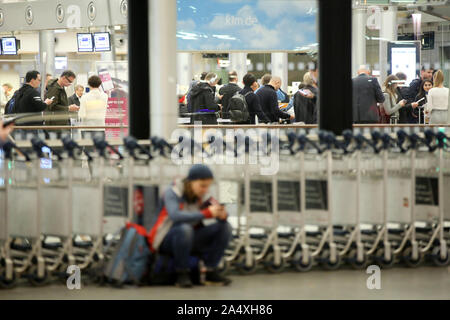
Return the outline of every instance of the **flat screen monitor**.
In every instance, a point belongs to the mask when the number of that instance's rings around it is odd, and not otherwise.
[[[78,52],[93,52],[94,50],[93,42],[93,38],[91,33],[79,33],[77,34]]]
[[[61,56],[59,57],[55,57],[55,69],[58,70],[66,70],[68,62],[67,57]]]
[[[1,37],[2,50],[2,54],[7,55],[17,55],[17,45],[16,38],[14,37],[3,37],[2,39]]]
[[[111,33],[106,32],[103,32],[99,33],[94,33],[94,44],[95,50],[96,52],[100,52],[111,51],[110,34]]]
[[[420,68],[420,42],[416,41],[406,41],[404,42],[400,41],[398,42],[390,42],[388,45],[388,58],[390,69],[388,74],[396,74],[399,72],[406,74],[407,78],[405,85],[409,86],[410,82],[419,76]]]

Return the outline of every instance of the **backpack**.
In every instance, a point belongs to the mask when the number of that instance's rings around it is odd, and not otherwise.
[[[246,122],[248,121],[250,117],[246,100],[246,96],[251,93],[253,92],[250,91],[243,95],[238,92],[237,92],[230,98],[228,106],[229,112],[229,118],[234,122]]]
[[[17,91],[13,96],[7,103],[5,106],[5,114],[13,114],[17,112],[16,109],[16,105],[18,105],[19,92]]]
[[[120,286],[126,283],[132,283],[136,285],[140,284],[147,270],[148,263],[150,252],[147,240],[147,233],[144,227],[136,224],[128,223],[125,228],[122,228],[120,240],[111,257],[105,267],[104,272],[107,281],[116,285]]]

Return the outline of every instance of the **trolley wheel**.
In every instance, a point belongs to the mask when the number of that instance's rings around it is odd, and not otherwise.
[[[431,255],[432,262],[437,266],[442,267],[449,265],[450,259],[450,250],[447,251],[446,258],[444,259],[441,258],[441,250],[440,246],[437,246],[433,248]]]
[[[386,260],[384,256],[384,247],[381,247],[376,250],[374,258],[375,262],[379,264],[381,268],[385,269],[389,269],[393,267],[395,262],[394,257],[392,254],[390,260]]]
[[[331,262],[330,257],[330,250],[328,249],[324,249],[321,254],[320,257],[320,262],[321,266],[327,270],[337,270],[340,266],[340,257],[338,253],[336,256],[336,260],[335,262]]]
[[[299,249],[294,252],[293,259],[291,260],[291,264],[294,268],[297,271],[302,272],[306,272],[311,270],[313,265],[313,260],[310,256],[310,258],[307,264],[305,264],[302,262],[303,254],[301,250]]]
[[[283,257],[280,257],[280,264],[278,265],[276,265],[274,261],[275,259],[274,253],[272,252],[271,252],[267,254],[264,259],[265,268],[271,273],[280,273],[284,270],[285,266],[285,261]]]
[[[230,267],[230,262],[225,259],[225,257],[223,257],[217,269],[218,273],[223,276],[224,275],[228,274]]]
[[[17,284],[17,278],[15,273],[13,271],[13,275],[12,279],[8,280],[6,279],[5,270],[1,270],[0,275],[0,288],[3,289],[10,289],[14,288]]]
[[[252,264],[250,267],[246,266],[245,261],[246,261],[246,257],[245,254],[241,254],[237,260],[235,265],[237,269],[241,274],[246,275],[252,274],[255,273],[257,266],[256,262],[253,258]]]
[[[31,285],[38,287],[48,284],[49,280],[48,274],[46,270],[45,269],[44,275],[42,278],[38,277],[37,272],[37,266],[32,266],[27,273],[28,279]]]
[[[366,255],[364,253],[363,257],[363,261],[358,261],[357,258],[357,249],[355,248],[353,249],[351,249],[346,260],[350,264],[353,269],[363,269],[367,266],[368,260]]]
[[[413,259],[412,256],[412,247],[413,246],[409,245],[403,250],[402,255],[403,260],[408,267],[414,268],[419,266],[422,260],[422,256],[420,252],[418,253],[419,255],[417,259]]]

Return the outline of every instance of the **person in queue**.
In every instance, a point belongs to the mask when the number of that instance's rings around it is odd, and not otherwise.
[[[48,111],[61,112],[73,113],[78,112],[79,108],[76,104],[69,105],[69,101],[65,89],[74,83],[76,77],[75,73],[69,70],[65,70],[58,79],[54,79],[49,81],[47,87],[47,91],[45,97],[53,100],[53,103],[48,106]],[[54,120],[49,123],[55,125],[68,125],[70,121],[66,120]]]
[[[259,99],[264,114],[268,117],[271,122],[279,122],[279,119],[287,119],[294,120],[295,116],[282,111],[279,108],[278,102],[277,91],[281,86],[281,78],[277,76],[273,76],[268,84],[260,88],[256,93]]]
[[[82,85],[79,85],[75,86],[75,93],[71,96],[68,99],[69,106],[74,104],[80,107],[80,102],[84,92],[84,88]]]
[[[406,94],[404,98],[408,100],[408,103],[413,103],[415,98],[419,93],[420,89],[422,86],[422,82],[426,80],[433,80],[434,69],[430,67],[427,67],[423,66],[422,65],[420,78],[419,78],[412,80],[410,84]]]
[[[379,111],[377,103],[383,103],[385,100],[383,93],[377,79],[372,77],[369,68],[363,64],[358,71],[358,76],[352,79],[353,85],[353,123],[370,124],[380,123]]]
[[[148,236],[152,251],[173,256],[177,277],[176,286],[184,288],[193,287],[189,275],[189,258],[192,253],[200,254],[207,268],[205,284],[226,285],[230,284],[231,280],[221,276],[216,269],[231,239],[232,229],[227,220],[227,214],[225,207],[212,198],[206,201],[202,200],[208,192],[213,181],[213,173],[206,165],[196,164],[190,168],[188,175],[185,179],[176,181],[165,192],[162,201],[159,216]],[[202,219],[217,219],[215,223],[204,226]]]
[[[428,100],[427,101],[428,93],[433,86],[433,82],[430,80],[425,80],[422,82],[422,86],[420,90],[418,95],[415,97],[414,101],[411,105],[413,108],[413,113],[412,115],[415,121],[412,123],[424,123],[424,111],[426,107]]]
[[[213,111],[219,111],[220,109],[219,105],[215,101],[215,93],[214,89],[217,84],[219,80],[215,73],[208,73],[204,80],[201,81],[192,88],[190,92],[190,97],[192,108],[191,112],[197,112],[203,109],[207,109]]]
[[[228,107],[229,101],[233,96],[235,93],[241,91],[242,89],[238,84],[238,76],[236,71],[230,71],[228,75],[229,79],[229,83],[220,88],[219,93],[220,101],[222,105],[222,110],[223,118],[229,118],[229,112]]]
[[[391,75],[386,78],[384,85],[384,93],[383,93],[385,101],[383,104],[383,107],[387,116],[392,120],[388,122],[398,122],[400,118],[400,110],[406,106],[407,101],[401,97],[398,93],[398,83],[399,79],[395,75]]]
[[[255,116],[257,116],[259,122],[267,123],[271,121],[264,113],[261,108],[260,102],[258,96],[254,93],[258,87],[258,83],[256,78],[253,74],[249,73],[244,76],[243,81],[244,87],[239,93],[245,97],[248,109],[249,115],[250,115],[249,124],[255,124]]]
[[[425,111],[429,116],[430,120],[430,124],[450,124],[450,117],[448,116],[449,96],[449,88],[444,87],[444,75],[442,70],[437,70],[433,78],[433,88],[429,89],[427,100],[427,105]]]
[[[312,78],[311,72],[306,72],[303,78],[303,82],[300,84],[299,89],[295,94],[293,98],[293,103],[295,118],[295,122],[302,122],[306,124],[313,124],[317,123],[317,98],[318,94],[313,77]]]
[[[255,94],[262,88],[268,84],[269,84],[270,81],[272,77],[272,75],[268,73],[266,74],[264,74],[261,79],[261,83],[260,87],[256,89]]]
[[[47,109],[47,107],[53,103],[53,99],[47,99],[43,102],[37,89],[41,86],[41,74],[37,71],[33,70],[26,73],[25,80],[25,84],[16,92],[15,97],[14,113],[32,113],[41,112]]]

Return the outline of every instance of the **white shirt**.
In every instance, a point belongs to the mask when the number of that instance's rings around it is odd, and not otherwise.
[[[108,95],[98,89],[91,89],[90,91],[82,96],[80,100],[80,107],[78,115],[80,119],[80,125],[84,126],[105,126],[105,121],[108,98]],[[91,130],[97,130],[104,131],[104,129],[88,129]]]
[[[437,110],[448,110],[449,96],[449,88],[439,88],[435,87],[435,88],[430,89],[428,94],[427,97],[427,105],[426,107],[428,111]]]

